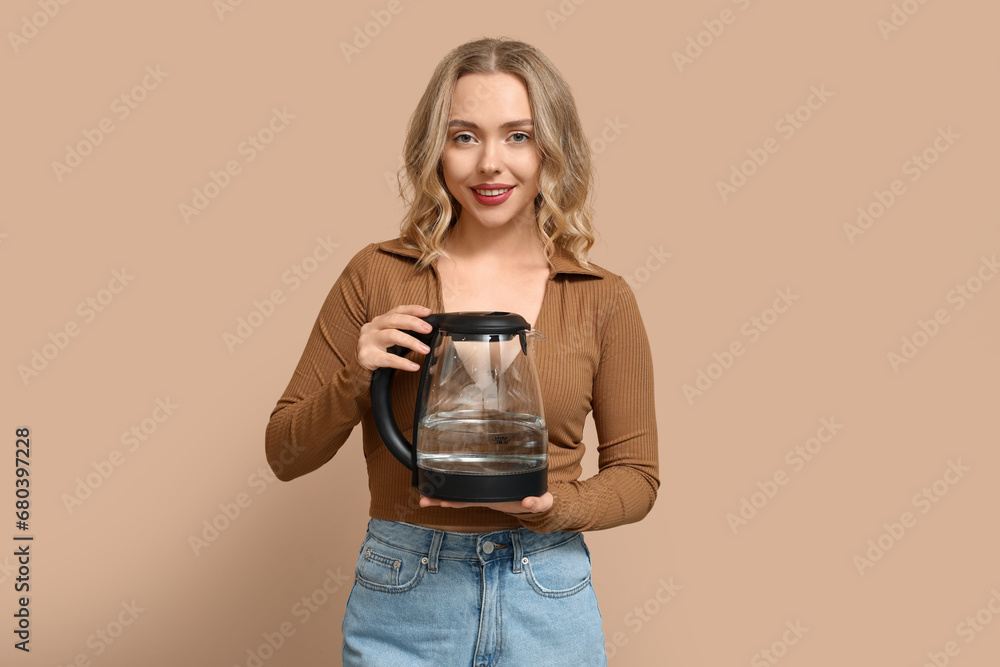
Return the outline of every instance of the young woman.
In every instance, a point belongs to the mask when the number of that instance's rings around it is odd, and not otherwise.
[[[371,495],[370,519],[356,565],[356,576],[343,623],[345,665],[606,665],[601,617],[591,580],[590,556],[581,533],[638,521],[651,510],[659,485],[651,350],[633,292],[621,277],[586,260],[594,240],[588,196],[593,182],[590,151],[569,86],[545,56],[528,44],[507,39],[481,39],[458,46],[439,63],[410,121],[404,152],[407,209],[398,238],[368,245],[352,257],[326,298],[289,385],[273,410],[266,432],[266,456],[277,477],[288,482],[329,462],[360,421]],[[398,368],[392,395],[400,414],[413,414],[419,365],[428,348],[404,330],[428,331],[423,315],[460,311],[506,311],[520,314],[546,337],[533,345],[549,436],[548,492],[519,501],[477,504],[442,501],[422,496],[411,484],[413,475],[383,446],[374,424],[369,394],[372,372],[380,366]],[[592,410],[598,436],[599,474],[580,481],[585,418]],[[409,349],[405,358],[387,352],[394,344]]]

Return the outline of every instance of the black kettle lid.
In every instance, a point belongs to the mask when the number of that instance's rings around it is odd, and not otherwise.
[[[424,318],[428,322],[442,330],[449,333],[482,334],[514,334],[531,328],[528,322],[519,314],[499,311],[464,311],[460,312],[437,313]]]

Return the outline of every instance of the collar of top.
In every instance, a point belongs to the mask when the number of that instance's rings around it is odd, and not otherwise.
[[[557,246],[551,259],[550,280],[557,274],[563,273],[588,275],[603,278],[603,274],[595,269],[588,269],[582,266],[565,251]],[[389,253],[412,258],[419,259],[421,252],[417,249],[406,247],[400,238],[390,239],[376,244],[377,248]]]

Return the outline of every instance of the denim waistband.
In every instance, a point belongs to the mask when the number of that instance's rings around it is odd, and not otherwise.
[[[533,553],[552,548],[581,537],[581,533],[561,531],[550,533],[538,533],[522,527],[474,533],[441,530],[402,522],[370,518],[367,531],[377,539],[393,546],[425,555],[428,560],[428,571],[437,572],[437,559],[472,560],[488,561],[504,558],[512,558],[514,572],[519,572],[522,559]]]

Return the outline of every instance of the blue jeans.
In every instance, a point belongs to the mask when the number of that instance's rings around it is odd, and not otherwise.
[[[591,557],[580,532],[536,533],[524,528],[475,533],[436,530],[401,522],[371,519],[357,559],[355,578],[343,623],[343,666],[423,666],[444,667],[603,666],[607,665],[601,616],[591,580]]]

